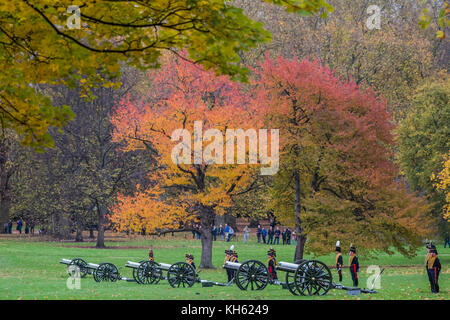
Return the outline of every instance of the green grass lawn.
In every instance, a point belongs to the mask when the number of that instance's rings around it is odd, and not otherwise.
[[[359,296],[348,296],[345,291],[331,290],[323,297],[294,297],[288,290],[284,290],[279,286],[268,286],[264,291],[241,291],[235,285],[231,287],[216,287],[202,288],[200,284],[196,284],[191,288],[171,288],[167,281],[162,280],[158,285],[139,285],[132,282],[120,281],[113,283],[96,283],[90,275],[81,280],[81,289],[69,290],[66,285],[67,276],[66,267],[58,262],[62,258],[80,257],[90,263],[112,262],[117,266],[122,276],[131,278],[131,269],[123,267],[127,260],[136,261],[147,259],[148,247],[152,245],[157,262],[173,263],[184,260],[185,253],[193,253],[198,266],[201,250],[200,241],[187,238],[173,240],[169,237],[155,240],[138,240],[106,242],[107,246],[114,247],[109,249],[79,248],[73,246],[94,246],[93,242],[77,244],[71,243],[30,241],[25,239],[8,239],[0,240],[0,299],[227,299],[250,299],[254,300],[269,299],[441,299],[447,300],[450,295],[450,248],[438,247],[439,256],[443,269],[439,279],[441,291],[439,295],[431,295],[424,267],[424,247],[417,256],[409,259],[397,254],[390,256],[383,254],[377,259],[360,256],[360,287],[365,287],[366,279],[371,275],[366,273],[368,265],[391,266],[399,266],[386,268],[381,279],[381,288],[377,294],[363,294]],[[223,252],[232,243],[215,242],[213,250],[213,262],[217,269],[213,270],[201,270],[200,278],[220,282],[226,282],[226,275],[222,267],[224,256]],[[266,262],[268,246],[254,243],[246,244],[234,242],[241,262],[247,259],[254,259]],[[292,261],[294,246],[275,246],[279,261]],[[315,258],[329,265],[334,265],[334,254]],[[348,269],[344,269],[344,285],[352,286]],[[284,281],[284,272],[278,272],[279,279]],[[129,249],[128,246],[144,246],[139,249]],[[347,263],[348,257],[344,255],[344,262]],[[337,272],[332,269],[333,278]]]

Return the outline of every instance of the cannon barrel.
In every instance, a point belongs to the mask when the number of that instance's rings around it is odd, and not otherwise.
[[[238,271],[242,264],[240,263],[226,261],[223,267],[225,269],[234,270]]]
[[[72,259],[64,259],[64,258],[60,260],[60,263],[63,264],[70,265],[72,261]]]
[[[127,261],[127,264],[126,262],[125,267],[127,267],[135,269],[140,268],[138,267],[142,264],[138,262]]]
[[[87,263],[86,267],[90,269],[98,269],[100,265],[98,264],[91,263]]]
[[[295,272],[299,266],[298,264],[291,263],[279,261],[276,267],[277,270],[288,272]]]

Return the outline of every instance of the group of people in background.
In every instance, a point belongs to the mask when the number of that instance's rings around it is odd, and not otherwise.
[[[30,234],[34,234],[34,225],[31,225],[27,223],[25,224],[25,228],[23,227],[23,223],[21,219],[18,219],[16,223],[16,230],[20,233],[18,234],[22,234],[22,229],[24,229],[24,233],[27,234],[32,233]],[[12,220],[8,220],[10,221],[6,223],[3,225],[3,233],[8,234],[12,234],[13,222]]]
[[[285,228],[282,232],[279,227],[274,228],[273,226],[270,226],[268,231],[265,227],[261,227],[261,225],[258,225],[257,232],[256,234],[258,243],[262,243],[267,244],[280,244],[280,235],[282,239],[282,244],[285,245],[295,244],[295,230],[293,233],[289,228]],[[267,241],[265,240],[267,236]]]

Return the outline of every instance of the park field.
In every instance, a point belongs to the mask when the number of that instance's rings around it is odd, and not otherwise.
[[[450,248],[438,247],[439,257],[443,268],[439,280],[441,291],[438,295],[431,294],[424,266],[425,247],[419,250],[416,257],[409,259],[397,254],[391,255],[381,254],[375,259],[360,254],[360,287],[365,287],[367,278],[371,275],[366,272],[369,265],[376,265],[386,268],[381,278],[381,288],[377,294],[362,294],[358,296],[350,296],[341,290],[330,290],[325,296],[303,297],[293,296],[288,290],[284,290],[279,286],[268,286],[264,291],[241,291],[235,285],[231,287],[213,287],[203,288],[197,283],[191,288],[171,288],[167,282],[163,280],[157,285],[139,285],[132,282],[120,281],[113,283],[96,283],[90,275],[81,280],[81,289],[69,290],[66,285],[67,276],[66,266],[59,263],[60,258],[80,257],[91,263],[111,262],[117,266],[122,276],[131,278],[131,269],[123,267],[127,260],[136,261],[147,259],[148,247],[152,246],[157,262],[173,263],[184,260],[185,253],[193,254],[198,266],[201,250],[200,241],[187,237],[123,240],[107,241],[108,249],[95,249],[92,242],[75,243],[42,241],[24,238],[0,239],[0,300],[31,299],[63,299],[67,300],[78,299],[162,299],[166,300],[179,299],[215,299],[222,300],[245,299],[258,300],[275,299],[279,300],[292,299],[383,299],[406,300],[413,299],[426,300],[430,299],[448,300],[450,296]],[[234,244],[241,262],[247,259],[255,259],[265,262],[267,258],[266,253],[269,246],[250,241],[249,245],[238,242],[227,243],[216,241],[213,248],[213,260],[216,270],[200,270],[200,278],[220,282],[226,282],[226,274],[222,268],[225,249]],[[276,245],[278,261],[292,261],[294,246]],[[326,256],[314,257],[330,266],[334,264],[335,258],[334,253]],[[348,269],[344,269],[343,285],[351,286],[351,280]],[[279,279],[284,281],[284,272],[278,272]],[[349,259],[344,252],[344,263]],[[332,269],[334,280],[337,272]]]

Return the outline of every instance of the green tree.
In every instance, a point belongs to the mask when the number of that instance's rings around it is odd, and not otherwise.
[[[65,85],[71,88],[82,86],[82,96],[93,97],[90,88],[97,85],[112,86],[110,79],[119,76],[121,62],[143,69],[159,67],[159,57],[162,51],[170,51],[176,54],[178,49],[186,49],[191,60],[219,73],[229,74],[245,80],[247,72],[246,68],[238,64],[239,60],[238,52],[245,51],[259,43],[270,40],[270,34],[262,28],[262,24],[251,20],[242,11],[224,0],[176,0],[117,1],[25,0],[16,1],[0,0],[0,112],[0,120],[2,127],[14,129],[20,136],[23,144],[40,149],[53,145],[52,139],[48,132],[49,127],[61,127],[74,117],[68,105],[54,106],[49,99],[36,91],[36,86],[43,83]],[[301,13],[316,12],[327,6],[324,0],[287,0],[283,1],[267,0],[272,3],[282,5],[288,10]],[[80,25],[69,25],[68,20],[74,18],[66,11],[70,5],[78,5],[80,10]]]
[[[428,197],[436,202],[436,208],[440,213],[444,200],[443,194],[437,193],[433,185],[432,176],[437,176],[442,168],[442,161],[448,153],[450,149],[450,78],[446,77],[442,79],[428,82],[416,90],[411,100],[413,107],[407,116],[400,124],[398,128],[396,137],[398,144],[398,151],[397,158],[401,169],[412,189],[416,191],[426,193]]]

